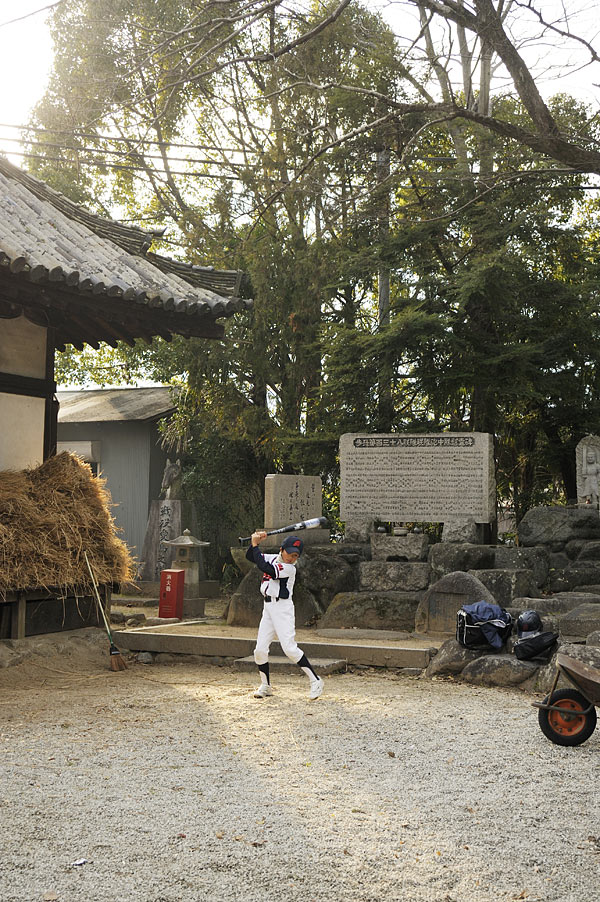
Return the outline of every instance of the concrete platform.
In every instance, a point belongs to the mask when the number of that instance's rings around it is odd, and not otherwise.
[[[310,662],[314,670],[321,674],[327,674],[343,672],[347,669],[347,661],[340,659],[316,658],[312,658]],[[298,666],[284,656],[270,656],[269,660],[269,664],[271,672],[284,673],[298,673]],[[234,661],[234,667],[239,670],[252,672],[256,672],[256,664],[252,655]]]
[[[316,636],[332,639],[341,639],[353,642],[357,640],[371,639],[387,641],[406,640],[411,638],[411,633],[407,631],[401,631],[360,628],[344,629],[322,629],[316,628]]]
[[[205,622],[186,621],[179,624],[164,626],[132,628],[116,632],[116,644],[121,648],[133,651],[148,651],[158,653],[179,654],[238,659],[251,655],[255,646],[256,630],[248,628],[235,628],[220,624],[209,624]],[[320,659],[342,660],[349,664],[394,668],[425,668],[437,650],[436,644],[426,639],[411,639],[358,641],[348,638],[334,640],[316,635],[313,630],[297,630],[296,640],[309,659]],[[271,649],[273,656],[284,656],[278,643],[273,643]]]

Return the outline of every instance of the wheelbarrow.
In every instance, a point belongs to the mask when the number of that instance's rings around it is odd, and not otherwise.
[[[556,675],[550,692],[543,702],[534,702],[533,705],[539,709],[538,714],[539,725],[544,735],[554,743],[563,746],[576,746],[587,740],[593,734],[597,721],[595,706],[600,706],[600,670],[585,664],[567,655],[558,653],[556,657]],[[576,688],[555,689],[561,675]]]

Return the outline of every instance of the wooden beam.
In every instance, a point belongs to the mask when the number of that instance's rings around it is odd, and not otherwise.
[[[0,272],[0,297],[7,296],[10,282],[18,284],[17,302],[25,308],[44,310],[49,325],[56,325],[56,347],[68,342],[80,348],[84,342],[93,343],[104,339],[103,326],[109,325],[114,330],[120,330],[132,340],[138,337],[148,341],[158,334],[167,340],[173,334],[179,334],[185,337],[224,338],[224,327],[210,314],[200,315],[187,312],[177,312],[131,300],[83,292],[79,288],[71,287],[64,283],[41,286],[34,284],[20,276],[11,276]],[[77,325],[75,317],[83,315],[96,325],[92,331]],[[98,290],[99,280],[95,280],[92,292]]]
[[[25,396],[30,397],[47,398],[52,396],[56,390],[56,383],[52,380],[46,378],[41,379],[0,372],[0,392]]]

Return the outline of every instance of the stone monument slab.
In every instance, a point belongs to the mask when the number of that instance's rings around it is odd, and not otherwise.
[[[142,563],[140,567],[139,579],[150,582],[160,582],[160,572],[171,565],[172,552],[170,547],[164,543],[181,535],[186,527],[193,533],[196,529],[196,520],[192,502],[172,499],[152,500],[142,553]]]
[[[343,434],[340,439],[341,487],[341,519],[352,522],[363,521],[369,518],[392,522],[466,520],[471,518],[478,523],[489,523],[495,519],[495,485],[492,434],[467,432],[435,434]]]
[[[277,529],[297,522],[322,516],[322,482],[319,476],[276,474],[268,474],[265,478],[265,507],[264,526],[266,530]],[[327,544],[330,539],[330,531],[320,528],[302,531],[302,539],[305,544]]]

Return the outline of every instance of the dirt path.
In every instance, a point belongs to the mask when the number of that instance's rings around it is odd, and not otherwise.
[[[61,657],[35,657],[0,672],[0,732],[1,736],[0,811],[3,850],[0,859],[1,902],[233,902],[493,902],[523,899],[540,902],[597,902],[600,871],[600,824],[598,798],[600,730],[580,749],[560,749],[543,738],[528,697],[516,691],[486,689],[371,672],[327,676],[324,696],[309,703],[302,674],[280,676],[275,698],[259,701],[252,699],[253,677],[224,668],[184,664],[148,667],[136,664],[118,675],[107,670],[106,642],[64,641]]]

